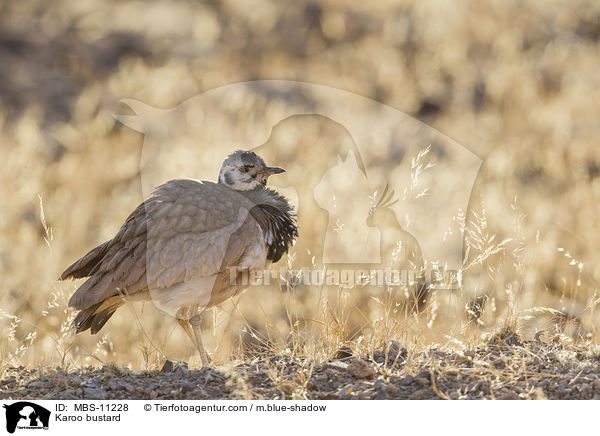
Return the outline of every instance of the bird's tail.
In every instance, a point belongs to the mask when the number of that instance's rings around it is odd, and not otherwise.
[[[60,275],[59,280],[72,279],[76,279],[90,276],[95,270],[109,250],[111,241],[110,240],[96,247],[71,265]]]
[[[79,312],[73,322],[75,328],[77,333],[90,329],[91,334],[96,334],[104,325],[117,309],[125,303],[121,296],[113,296],[99,303],[93,305]]]

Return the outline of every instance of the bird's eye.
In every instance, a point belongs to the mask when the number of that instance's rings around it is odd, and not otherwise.
[[[249,171],[250,167],[246,166],[244,166],[240,168],[240,171],[243,173],[247,173]]]

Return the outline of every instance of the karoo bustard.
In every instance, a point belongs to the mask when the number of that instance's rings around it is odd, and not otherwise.
[[[221,166],[217,183],[187,179],[172,180],[160,186],[131,213],[114,238],[96,247],[64,271],[59,280],[89,277],[70,298],[69,305],[79,310],[74,322],[77,333],[90,329],[92,334],[97,333],[118,308],[127,301],[153,300],[160,308],[174,315],[199,351],[203,366],[209,362],[201,340],[201,312],[238,294],[249,286],[243,276],[264,269],[284,255],[298,234],[295,212],[287,200],[275,191],[266,187],[268,177],[285,171],[281,168],[267,166],[261,157],[253,152],[238,150],[228,156]]]

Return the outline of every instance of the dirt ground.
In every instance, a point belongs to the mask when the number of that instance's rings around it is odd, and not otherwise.
[[[238,366],[195,369],[188,369],[186,364],[166,361],[161,371],[132,370],[111,365],[70,371],[59,368],[41,371],[36,369],[12,368],[0,382],[0,399],[24,399],[316,399],[600,399],[600,355],[587,346],[542,343],[537,341],[521,342],[515,335],[502,339],[496,339],[481,347],[460,352],[448,352],[435,349],[413,353],[394,342],[370,356],[354,356],[350,349],[342,348],[335,357],[321,364],[313,364],[305,359],[286,356],[264,356]]]

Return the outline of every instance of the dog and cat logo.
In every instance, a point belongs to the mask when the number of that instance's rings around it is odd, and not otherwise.
[[[140,158],[140,177],[143,196],[148,197],[163,181],[187,177],[203,180],[215,179],[220,158],[240,148],[248,148],[269,162],[286,163],[286,171],[270,184],[295,204],[299,227],[304,232],[294,245],[294,269],[320,271],[326,264],[328,269],[360,272],[363,268],[382,270],[387,269],[425,274],[438,289],[457,289],[460,285],[457,277],[463,266],[463,235],[462,226],[482,159],[463,146],[418,120],[391,107],[347,91],[311,83],[275,80],[260,80],[230,84],[204,92],[168,109],[159,109],[131,99],[121,100],[130,109],[128,114],[114,114],[115,119],[145,136]]]
[[[32,402],[21,401],[8,405],[4,405],[6,417],[6,429],[10,434],[14,433],[16,429],[48,429],[51,412],[45,408]]]

